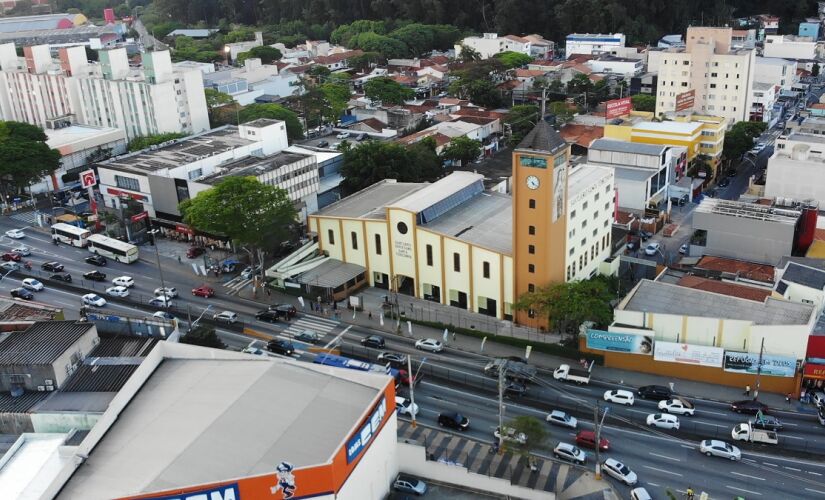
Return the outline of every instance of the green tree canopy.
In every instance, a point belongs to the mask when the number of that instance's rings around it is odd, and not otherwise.
[[[45,143],[46,135],[40,128],[26,123],[8,121],[0,123],[0,188],[5,196],[20,192],[30,184],[38,181],[58,168],[61,156],[58,151],[50,148]]]
[[[477,158],[481,155],[481,143],[465,136],[460,136],[452,139],[442,152],[442,156],[445,160],[449,160],[454,162],[458,162],[460,166],[465,166]]]
[[[297,140],[303,138],[303,127],[300,122],[296,113],[278,104],[270,103],[256,104],[248,105],[240,109],[239,114],[240,123],[244,123],[261,118],[276,119],[282,120],[286,122],[287,133],[289,140]]]
[[[441,173],[440,164],[432,143],[427,143],[426,139],[408,148],[398,143],[390,142],[367,141],[344,150],[344,160],[341,170],[344,180],[342,185],[346,193],[351,194],[382,180],[387,179],[395,179],[401,182],[417,182],[432,181]]]
[[[240,64],[243,64],[245,60],[252,58],[260,58],[263,64],[270,64],[281,59],[282,55],[281,51],[276,48],[265,45],[254,47],[248,51],[238,54],[236,61]]]
[[[511,51],[505,51],[495,55],[495,57],[500,60],[505,68],[515,68],[523,66],[531,62],[534,59],[528,55],[522,53]]]
[[[386,34],[386,24],[382,21],[373,21],[362,19],[353,22],[349,24],[341,25],[332,32],[329,39],[334,43],[350,47],[352,38],[362,33],[366,33],[370,32],[378,34]]]
[[[573,112],[565,101],[555,101],[550,103],[548,110],[551,113],[556,116],[556,122],[561,125],[562,124],[567,123],[573,119],[574,114]]]
[[[473,62],[481,60],[481,56],[479,52],[475,48],[462,44],[459,57],[462,62],[467,63]]]
[[[518,298],[515,308],[521,310],[533,310],[541,317],[547,318],[552,331],[563,334],[577,335],[580,325],[586,321],[592,321],[599,327],[608,327],[613,317],[611,302],[617,296],[610,281],[602,277],[597,277],[587,280],[552,284],[538,289],[534,292],[527,293]]]
[[[139,151],[154,145],[160,144],[165,142],[186,137],[186,134],[182,133],[166,133],[162,134],[159,134],[137,137],[131,140],[128,144],[127,149],[130,152]]]
[[[325,116],[329,122],[335,123],[347,108],[351,96],[351,92],[348,84],[342,83],[325,83],[320,86],[320,91],[324,98],[325,102]]]
[[[522,415],[514,418],[505,424],[506,426],[515,429],[516,432],[523,433],[527,438],[526,443],[517,448],[513,448],[511,444],[509,448],[527,455],[533,450],[541,449],[551,434],[546,429],[547,427],[545,423],[535,417],[526,415]]]
[[[634,110],[638,111],[655,112],[656,98],[655,96],[647,94],[636,94],[631,97],[632,105]]]
[[[450,85],[449,90],[452,95],[471,100],[474,104],[493,108],[501,105],[501,94],[497,88],[497,84],[510,78],[511,73],[498,58],[494,58],[489,59],[466,62],[451,73],[456,78]]]
[[[365,52],[362,54],[349,58],[349,64],[352,69],[361,72],[367,72],[373,65],[384,64],[387,59],[377,52]]]
[[[350,40],[350,46],[368,52],[376,52],[387,58],[399,58],[404,57],[409,54],[409,49],[405,43],[392,37],[371,32],[367,32],[358,34]]]
[[[403,101],[414,98],[414,91],[387,77],[380,77],[371,79],[364,84],[365,96],[375,101],[381,101],[384,105],[393,104],[403,104]]]
[[[535,105],[530,104],[528,105],[516,105],[511,107],[505,118],[505,123],[509,125],[512,133],[510,139],[510,144],[514,146],[518,144],[535,126],[539,119],[539,108]]]
[[[739,158],[746,152],[753,147],[754,140],[761,135],[767,127],[767,124],[763,122],[749,122],[742,121],[736,123],[726,132],[723,147],[723,155],[730,160]]]
[[[205,325],[199,324],[180,338],[180,342],[186,344],[215,348],[220,349],[224,349],[226,346],[217,335],[215,328]]]

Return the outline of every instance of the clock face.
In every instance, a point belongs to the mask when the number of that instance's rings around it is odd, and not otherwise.
[[[538,177],[534,176],[531,175],[526,178],[526,184],[528,188],[533,190],[538,189],[539,185],[540,187],[540,182]]]

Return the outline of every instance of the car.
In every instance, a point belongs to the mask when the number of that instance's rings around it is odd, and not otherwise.
[[[722,178],[718,183],[718,187],[723,188],[725,188],[729,186],[730,184],[730,179],[726,177],[727,178]]]
[[[348,132],[341,132],[335,137],[338,139],[346,139],[350,137],[350,133]]]
[[[256,312],[255,318],[260,321],[266,321],[272,323],[278,322],[279,316],[276,311],[265,310]]]
[[[206,253],[206,249],[203,247],[196,246],[192,246],[187,249],[186,253],[186,257],[191,259],[202,255]]]
[[[635,250],[639,248],[640,240],[636,239],[630,239],[626,245],[627,250]]]
[[[731,403],[730,410],[739,413],[756,414],[760,412],[767,413],[769,409],[767,405],[756,400],[749,399],[751,400],[742,400]]]
[[[624,390],[618,389],[616,390],[609,390],[605,392],[603,397],[605,401],[621,404],[628,406],[632,406],[634,404],[635,400],[634,394],[628,390]]]
[[[630,495],[630,500],[653,500],[653,499],[649,492],[643,487],[638,487],[631,490]]]
[[[369,137],[366,133],[360,133],[355,136],[355,140],[358,142],[362,142],[363,141]]]
[[[96,270],[94,270],[83,274],[83,278],[89,280],[94,281],[98,281],[98,282],[106,280],[106,274]]]
[[[660,401],[658,404],[658,409],[666,413],[694,416],[695,412],[695,406],[691,403],[683,398],[679,397],[675,397],[670,399]]]
[[[171,298],[175,298],[178,297],[178,290],[174,287],[159,287],[153,290],[154,296],[165,295]]]
[[[72,278],[70,274],[65,272],[58,272],[60,273],[55,273],[49,276],[50,279],[70,283],[72,282]]]
[[[502,439],[500,440],[516,443],[522,445],[526,444],[527,440],[527,435],[522,432],[519,432],[515,429],[510,427],[504,426],[503,429],[504,430],[503,435],[500,431],[501,427],[496,427],[493,434],[496,439]]]
[[[520,381],[514,380],[508,378],[503,389],[505,396],[523,396],[527,392],[527,388],[526,384]]]
[[[749,421],[752,427],[759,429],[768,430],[776,432],[782,430],[784,426],[778,418],[774,416],[768,415],[759,415],[758,417]]]
[[[45,288],[42,282],[38,281],[37,279],[31,278],[26,278],[22,280],[22,286],[28,290],[37,291],[41,291]]]
[[[670,399],[672,396],[672,392],[668,387],[657,385],[640,386],[637,390],[637,393],[641,398],[657,400]]]
[[[646,419],[647,426],[665,429],[679,430],[680,425],[679,419],[676,416],[668,414],[659,413],[648,415]]]
[[[176,319],[175,316],[170,313],[166,311],[158,311],[153,314],[153,317],[158,318],[160,318],[166,320],[172,320]]]
[[[16,271],[20,270],[20,266],[18,263],[12,262],[2,262],[4,263],[0,263],[0,269],[2,269],[7,272]]]
[[[161,295],[153,298],[148,301],[148,304],[153,307],[157,307],[166,308],[173,307],[174,303],[171,297],[163,295]]]
[[[289,341],[284,339],[276,338],[269,341],[267,345],[267,350],[271,352],[283,355],[290,356],[295,352],[295,348],[293,344]]]
[[[708,456],[715,456],[736,461],[741,459],[741,451],[735,446],[723,441],[708,439],[700,442],[699,451]]]
[[[646,255],[651,256],[656,255],[660,250],[660,243],[656,242],[654,242],[649,244],[645,247],[644,252]]]
[[[679,253],[683,255],[685,255],[688,253],[689,249],[689,244],[685,243],[686,244],[682,244],[679,248]]]
[[[653,233],[648,231],[642,230],[640,232],[639,230],[639,235],[642,240],[642,241],[646,241],[651,237],[653,236]]]
[[[65,266],[55,261],[49,261],[41,264],[41,269],[45,271],[54,272],[58,272],[63,271],[64,267]]]
[[[22,255],[18,253],[11,251],[2,254],[2,260],[7,262],[9,261],[20,262],[22,258]]]
[[[129,292],[128,288],[121,286],[114,286],[106,289],[106,294],[111,296],[118,297],[125,297],[129,296]]]
[[[15,239],[21,239],[25,237],[25,233],[22,230],[18,229],[13,229],[5,231],[5,235],[10,238]]]
[[[407,355],[400,353],[384,351],[380,353],[377,357],[377,361],[382,364],[387,363],[393,366],[407,366]]]
[[[117,286],[123,286],[129,288],[134,287],[135,283],[134,279],[128,276],[121,276],[112,280],[112,283]]]
[[[435,339],[429,338],[421,339],[415,342],[415,348],[421,350],[432,352],[441,352],[444,348],[442,342]]]
[[[565,412],[558,410],[552,410],[546,417],[546,421],[552,424],[570,428],[575,430],[577,426],[577,419],[570,415]]]
[[[202,297],[207,298],[214,296],[214,289],[206,284],[203,284],[199,286],[192,289],[193,296],[198,296]]]
[[[758,142],[754,148],[761,152],[763,150],[767,147],[766,143],[762,142]]]
[[[608,458],[603,463],[602,470],[611,476],[629,486],[634,486],[638,481],[637,475],[624,464],[612,458]]]
[[[417,415],[419,408],[417,404],[413,405],[410,399],[399,396],[395,396],[396,406],[397,412],[402,415],[404,414],[412,416]]]
[[[595,444],[596,440],[594,431],[582,430],[577,433],[575,439],[577,445],[586,448],[595,449]],[[606,452],[609,448],[609,441],[604,438],[599,438],[599,449]]]
[[[422,481],[412,476],[405,474],[399,474],[393,483],[393,489],[404,493],[408,493],[420,496],[424,495],[427,491],[427,485]]]
[[[311,344],[315,344],[321,340],[322,336],[312,330],[304,330],[294,335],[294,339],[299,341]]]
[[[297,315],[297,310],[294,305],[288,304],[277,304],[268,307],[268,310],[276,312],[279,316],[287,320],[291,319]]]
[[[582,465],[584,465],[586,461],[586,456],[585,452],[576,446],[568,443],[559,442],[552,452],[557,459],[564,459]]]
[[[815,391],[812,395],[812,399],[814,403],[817,407],[822,407],[825,402],[825,392],[819,391]]]
[[[82,296],[82,303],[85,305],[89,305],[97,307],[102,307],[106,305],[107,301],[103,298],[94,293],[90,293]]]
[[[468,418],[460,413],[456,412],[446,412],[444,413],[440,413],[437,418],[437,422],[439,426],[446,427],[462,431],[466,431],[469,427],[470,422]]]
[[[18,254],[22,256],[27,256],[31,255],[31,249],[23,244],[12,249],[11,252],[17,253]]]
[[[98,266],[106,266],[108,260],[104,256],[95,254],[87,257],[84,260],[86,263]]]
[[[30,291],[24,288],[20,287],[19,288],[15,288],[10,291],[11,297],[18,298],[26,300],[31,300],[34,298],[34,294]]]
[[[329,147],[329,142],[325,140],[322,140],[317,143],[316,147],[321,148],[325,148]]]
[[[234,324],[238,319],[238,314],[230,311],[222,311],[213,315],[213,320],[224,323]]]
[[[385,348],[385,342],[384,338],[378,335],[372,335],[361,339],[361,344],[366,347],[375,348]]]
[[[243,279],[250,279],[254,276],[260,272],[260,266],[253,267],[249,266],[247,266],[240,274]]]

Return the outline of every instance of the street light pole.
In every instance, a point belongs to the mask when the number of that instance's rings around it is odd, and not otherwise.
[[[506,366],[502,365],[499,369],[498,388],[499,410],[499,432],[498,445],[499,453],[501,453],[503,446],[503,439],[504,435],[503,422],[504,405],[503,400],[504,380],[506,375]]]
[[[155,249],[156,257],[157,264],[161,283],[161,287],[163,291],[164,301],[165,307],[169,307],[170,298],[168,294],[167,294],[160,261],[156,238],[156,234],[160,232],[158,229],[153,229],[147,232],[152,236],[152,242]]]
[[[412,422],[412,427],[416,428],[417,424],[416,419],[416,408],[414,394],[415,382],[421,369],[427,358],[426,357],[422,358],[418,368],[413,376],[411,366],[411,356],[408,355],[407,358],[408,371],[408,376],[410,392],[411,410]]]
[[[761,343],[756,376],[755,388],[753,400],[757,400],[760,388],[760,380],[762,364],[763,360],[764,348],[764,338],[763,336]]]
[[[209,304],[202,312],[194,322],[190,323],[188,330],[188,332],[190,332],[196,327],[198,323],[205,313],[211,309],[213,307]]]

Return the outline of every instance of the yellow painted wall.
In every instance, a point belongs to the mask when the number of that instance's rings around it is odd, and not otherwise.
[[[501,286],[501,271],[500,254],[484,249],[474,247],[472,253],[472,267],[473,289],[474,296],[473,300],[474,304],[473,310],[478,312],[479,306],[479,297],[483,297],[492,299],[496,301],[496,315],[499,317],[502,305]],[[489,278],[485,278],[483,273],[484,267],[484,262],[489,262]]]
[[[614,125],[606,124],[604,127],[604,138],[619,140],[627,142],[631,142],[632,126]]]
[[[502,260],[504,272],[503,281],[503,290],[504,302],[507,304],[512,304],[515,302],[513,286],[514,286],[513,273],[513,257],[505,255]]]
[[[415,258],[415,246],[414,235],[416,230],[415,217],[413,213],[403,210],[391,208],[387,210],[391,243],[390,250],[392,254],[394,275],[402,275],[415,279],[416,283],[416,289],[418,289],[419,280],[417,276]],[[405,224],[407,229],[404,235],[400,230],[400,223]]]
[[[373,272],[385,273],[388,277],[392,275],[390,260],[391,250],[390,241],[387,234],[387,226],[386,221],[365,221],[368,242],[367,243],[369,262],[368,278],[371,286],[375,286]],[[375,237],[376,233],[380,235],[381,245],[381,254],[376,253]]]
[[[809,258],[821,259],[825,259],[825,241],[819,240],[815,240],[809,248],[805,256]]]
[[[474,309],[475,297],[472,296],[470,288],[470,254],[469,245],[449,238],[444,238],[444,265],[445,287],[446,302],[449,303],[450,297],[449,290],[456,290],[464,292],[468,295],[468,308]],[[460,269],[457,273],[454,269],[454,253],[458,253],[460,257]]]
[[[319,233],[318,235],[320,243],[322,249],[328,253],[330,257],[340,260],[345,261],[342,248],[342,237],[340,230],[339,219],[335,218],[318,218]],[[329,233],[330,229],[334,237],[330,242]]]
[[[419,228],[417,238],[417,253],[420,283],[418,284],[419,292],[423,297],[423,284],[427,283],[441,288],[442,301],[445,296],[445,292],[442,277],[442,251],[441,244],[442,236]],[[427,264],[426,245],[432,245],[432,265]]]
[[[343,234],[342,243],[345,249],[346,257],[347,262],[367,267],[365,244],[366,244],[362,223],[358,220],[342,220]],[[352,233],[355,233],[355,242],[353,242]]]

